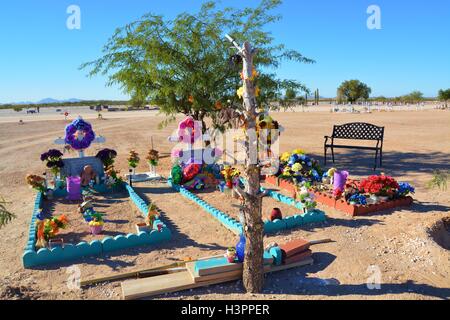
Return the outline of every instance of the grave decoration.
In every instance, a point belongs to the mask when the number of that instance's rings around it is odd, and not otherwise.
[[[134,171],[133,172],[133,176],[135,173],[135,171],[140,161],[140,158],[138,153],[134,150],[130,150],[129,154],[127,159],[130,170]]]
[[[46,163],[46,167],[50,170],[53,175],[54,179],[54,185],[56,189],[60,186],[58,184],[61,179],[60,178],[61,169],[64,167],[64,163],[62,159],[63,155],[64,154],[60,151],[55,149],[51,149],[46,152],[42,154],[41,155],[40,160]]]
[[[400,207],[412,205],[413,201],[411,196],[415,191],[414,187],[407,183],[399,183],[392,177],[384,175],[373,175],[359,181],[350,179],[348,171],[339,171],[333,168],[326,172],[323,176],[322,182],[299,182],[295,180],[287,180],[283,177],[267,176],[265,182],[276,185],[292,193],[298,198],[302,194],[306,195],[306,191],[314,194],[314,201],[329,206],[353,216],[362,215]]]
[[[134,189],[119,177],[119,173],[114,167],[114,161],[117,156],[117,152],[110,149],[103,149],[94,157],[84,157],[84,151],[93,143],[101,143],[106,141],[102,138],[95,138],[91,125],[79,118],[66,128],[70,150],[80,150],[80,157],[74,158],[63,158],[63,154],[57,150],[52,149],[42,154],[41,159],[55,174],[58,169],[58,175],[60,179],[67,179],[66,188],[54,186],[49,187],[44,177],[29,174],[26,178],[27,184],[37,192],[30,227],[29,238],[22,257],[24,268],[31,268],[37,266],[76,260],[84,257],[97,256],[107,253],[137,247],[153,245],[171,239],[171,232],[158,216],[152,216],[154,226],[147,232],[128,233],[124,231],[113,237],[109,236],[98,236],[96,240],[88,242],[84,237],[88,236],[86,232],[78,229],[79,223],[68,225],[66,216],[55,217],[51,215],[53,205],[74,206],[73,212],[79,212],[81,218],[92,235],[101,235],[106,221],[100,213],[95,211],[93,202],[97,196],[107,194],[111,196],[117,194],[123,198],[123,191],[127,192],[130,200],[142,214],[141,221],[148,220],[149,208],[144,200],[136,193]],[[66,140],[59,139],[55,142],[61,145],[66,144]],[[77,242],[73,243],[68,234],[74,234]],[[63,228],[70,228],[69,232],[59,233]],[[59,234],[62,239],[54,239]],[[107,204],[115,205],[114,200]],[[60,201],[65,198],[71,201]]]
[[[54,217],[50,219],[46,219],[40,220],[39,218],[36,222],[37,236],[36,235],[37,240],[36,245],[35,243],[36,248],[46,248],[50,239],[56,237],[58,234],[60,229],[66,229],[68,222],[67,218],[64,214],[58,217]]]
[[[46,182],[45,178],[42,177],[37,175],[29,174],[28,176],[27,174],[26,181],[27,183],[30,187],[38,192],[42,193],[44,196],[47,193]]]

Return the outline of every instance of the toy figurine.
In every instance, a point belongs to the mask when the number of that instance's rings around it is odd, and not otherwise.
[[[82,187],[86,187],[90,185],[92,180],[96,179],[96,175],[92,167],[93,166],[88,165],[86,166],[85,166],[82,173],[81,174],[81,185]]]

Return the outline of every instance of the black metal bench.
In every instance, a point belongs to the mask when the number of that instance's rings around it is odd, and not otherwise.
[[[334,127],[332,136],[325,136],[324,151],[324,160],[325,166],[327,159],[327,150],[331,148],[333,164],[335,161],[334,149],[337,148],[366,150],[375,150],[375,160],[374,171],[377,167],[378,154],[380,154],[380,167],[382,167],[383,153],[384,127],[380,127],[366,123],[349,123],[342,125],[335,125]],[[373,147],[367,146],[353,146],[349,145],[335,144],[335,139],[358,140],[362,140],[377,141],[377,145]]]

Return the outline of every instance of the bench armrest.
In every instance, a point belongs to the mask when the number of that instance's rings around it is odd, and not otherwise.
[[[330,136],[324,136],[325,142],[325,144],[331,139],[332,144],[334,141],[334,137]]]

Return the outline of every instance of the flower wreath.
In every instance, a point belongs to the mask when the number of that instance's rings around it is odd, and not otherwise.
[[[201,124],[200,126],[192,117],[187,117],[186,119],[182,121],[179,125],[177,134],[180,142],[183,142],[192,144],[202,136]],[[189,132],[190,134],[190,140],[189,137]]]
[[[88,148],[95,139],[95,134],[92,128],[91,124],[85,121],[81,118],[78,118],[66,127],[65,143],[71,146],[75,150],[83,150]],[[80,133],[84,134],[82,139],[78,139],[78,134]]]

